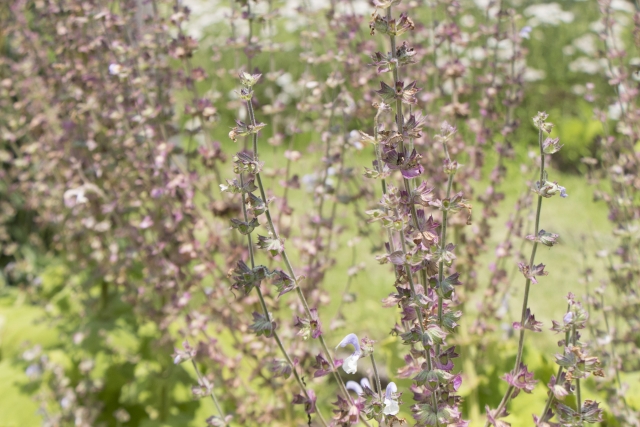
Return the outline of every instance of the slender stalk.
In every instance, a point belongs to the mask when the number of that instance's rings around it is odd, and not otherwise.
[[[549,393],[545,406],[540,417],[540,421],[545,421],[545,418],[548,411],[552,403],[555,398],[555,396],[552,390],[550,390]],[[556,382],[558,378],[559,379],[563,371],[563,367],[561,365],[558,369],[556,376]]]
[[[448,211],[444,210],[442,214],[442,220],[440,242],[440,247],[441,255],[444,251],[446,246],[447,228]],[[438,323],[440,327],[442,327],[443,319],[443,297],[438,296]],[[444,276],[444,260],[443,258],[439,261],[438,272],[438,276],[439,284],[442,283]],[[453,174],[450,174],[448,178],[446,194],[446,199],[450,198],[451,188],[452,188]],[[448,152],[446,149],[446,143],[443,143],[448,159]],[[437,347],[437,351],[439,351],[439,344]]]
[[[552,390],[550,390],[545,406],[542,413],[540,417],[540,421],[545,421],[545,418],[548,411],[555,398],[555,395]],[[563,371],[563,367],[559,366],[556,376],[556,383],[559,379]],[[565,334],[565,343],[569,343],[569,333],[568,330]],[[570,304],[566,307],[568,312],[570,309],[571,305]],[[574,335],[575,333],[575,327],[574,329]]]
[[[306,398],[310,397],[305,385],[298,373],[296,367],[282,343],[277,331],[273,330],[272,334],[282,354],[285,358],[288,364],[291,366],[292,372],[302,391]],[[259,286],[255,286],[256,290],[264,316],[268,319],[270,319],[270,317],[263,294]],[[250,257],[251,269],[255,268],[255,260],[251,234],[250,232],[247,236]],[[245,222],[248,222],[248,218],[245,199],[246,197],[244,191],[242,194],[242,209]],[[323,426],[327,427],[328,425],[318,407],[316,409],[318,417]],[[244,185],[243,175],[241,173],[240,178],[242,188]]]
[[[403,135],[404,120],[402,104],[402,100],[396,96],[396,121],[397,131],[399,135]],[[411,268],[408,264],[405,267],[406,273],[410,286],[411,292],[413,297],[417,296]],[[396,43],[396,36],[389,34],[391,54],[393,59],[397,58]],[[417,306],[416,310],[422,337],[425,334],[423,317],[421,308]],[[411,216],[416,230],[421,231],[418,224],[417,215],[415,205],[411,202]],[[423,354],[430,371],[432,365],[431,356],[428,348],[423,343]],[[393,78],[392,87],[396,88],[396,84],[399,80],[399,71],[397,66],[392,70]],[[407,251],[404,232],[400,231],[400,239],[403,253],[406,255]],[[405,188],[409,195],[411,194],[409,180],[403,177],[403,181]],[[402,155],[406,155],[403,139],[401,138],[399,143],[399,147]],[[437,397],[434,392],[432,399],[433,410],[437,412]],[[392,19],[392,7],[388,7],[386,13],[387,22]],[[427,287],[426,274],[422,274],[421,277],[423,287],[426,291]]]
[[[332,138],[328,136],[325,146],[325,162],[324,169],[322,173],[321,184],[321,192],[317,209],[318,221],[319,221],[315,230],[313,238],[311,241],[315,246],[318,241],[322,227],[323,211],[325,201],[327,182],[329,174],[330,163],[329,162],[331,150],[331,144]],[[337,94],[334,99],[331,106],[330,115],[328,121],[329,127],[331,130],[335,112],[335,108],[339,99],[339,94]],[[309,256],[307,268],[310,271],[320,254],[318,249],[315,254],[309,252]],[[340,172],[342,172],[342,166],[344,163],[344,148],[346,144],[343,144],[340,152],[341,162]],[[339,191],[342,181],[339,177],[335,191],[335,195]],[[330,248],[330,241],[333,227],[331,228],[327,250]],[[335,216],[335,211],[336,203],[334,203],[334,207],[332,210],[332,217]]]
[[[328,223],[329,225],[329,233],[327,237],[327,241],[324,258],[328,261],[334,234],[334,222],[337,214],[337,210],[339,203],[339,195],[341,190],[344,177],[343,176],[345,167],[344,166],[345,155],[347,144],[348,135],[347,134],[346,121],[343,114],[343,126],[345,133],[343,143],[340,150],[340,157],[338,175],[338,181],[334,191],[334,195],[331,208],[331,212]]]
[[[215,395],[213,388],[213,383],[212,385],[210,395],[211,398],[221,418],[224,420],[226,416],[219,403]],[[199,381],[199,384],[204,385],[205,381],[203,376],[199,370],[196,363],[194,359],[192,357],[191,361]]]
[[[403,135],[404,125],[404,120],[402,102],[401,98],[396,98],[396,121],[397,131],[399,135]],[[411,216],[414,227],[420,232],[424,240],[427,241],[427,240],[419,226],[415,204],[411,203],[410,208]],[[392,59],[396,59],[397,56],[395,36],[389,35]],[[399,80],[399,71],[397,65],[393,70],[393,81],[392,88]],[[403,177],[403,182],[405,189],[410,196],[411,193],[411,185],[408,179]],[[427,283],[426,274],[421,274],[420,278],[425,291],[427,287]],[[400,139],[399,146],[401,153],[406,156],[403,138]],[[389,7],[386,14],[387,20],[392,20],[391,7]],[[449,182],[447,193],[449,195],[451,183]],[[448,159],[449,155],[445,144],[445,150]],[[376,141],[377,139],[377,128],[376,130]],[[412,289],[414,296],[416,292]],[[380,164],[380,159],[378,156],[378,161]],[[404,235],[400,237],[404,240]],[[383,187],[385,184],[383,180]]]
[[[285,249],[283,248],[281,254],[284,263],[288,274],[292,278],[297,296],[307,316],[311,319],[311,313],[310,308],[301,289],[299,279],[295,274],[292,264]],[[267,219],[270,231],[272,232],[275,239],[280,239],[279,235],[273,221],[269,207],[266,205],[264,213]],[[334,378],[339,385],[343,393],[348,401],[353,402],[353,401],[347,390],[344,382],[335,369],[332,369],[332,374]],[[331,354],[322,335],[318,338],[325,356],[332,367],[336,367]],[[258,171],[255,175],[259,191],[262,199],[266,204],[267,200],[266,194],[260,173]],[[251,100],[248,100],[247,105],[251,125],[256,126],[255,115]],[[253,133],[253,143],[254,155],[257,160],[258,156],[257,134]],[[362,419],[363,423],[368,426],[370,425],[366,420]]]
[[[372,354],[371,352],[370,357],[372,363],[377,390],[381,398],[383,394],[382,392],[381,383],[379,374],[373,353]]]
[[[344,305],[346,295],[347,295],[354,277],[355,276],[350,274],[348,277],[338,308],[332,324],[337,320],[342,318],[342,309]],[[352,247],[352,253],[351,266],[355,268],[356,262],[356,247],[354,244]]]
[[[540,153],[540,187],[544,184],[545,157],[543,150],[543,131],[540,127],[538,140]],[[525,324],[531,281],[531,278],[526,278],[523,302],[521,316],[521,325]],[[521,364],[523,352],[525,328],[521,328],[519,336],[518,350],[514,367],[514,372]],[[500,414],[507,404],[515,387],[509,386],[498,407],[495,414]],[[538,194],[538,199],[535,222],[535,237],[539,232],[539,223],[541,214],[542,200],[542,196]],[[529,263],[529,272],[533,269],[538,242],[534,241]],[[489,420],[487,420],[484,427],[489,427]]]
[[[375,148],[375,152],[377,164],[377,171],[380,175],[383,171],[383,169],[378,138],[379,137],[378,133],[379,119],[380,112],[378,112],[374,119],[374,138],[376,143]],[[389,252],[395,252],[395,247],[392,230],[389,228],[387,228],[387,236],[389,244]],[[382,193],[384,197],[387,193],[387,186],[385,177],[380,177],[381,183]],[[388,208],[384,207],[385,212],[386,214]]]
[[[582,408],[581,392],[581,388],[580,379],[576,377],[576,393],[577,403],[576,401],[577,410],[580,414],[580,424],[582,421],[582,413],[581,406]],[[577,345],[577,335],[575,323],[572,327],[572,343],[574,347]]]
[[[615,367],[616,381],[620,390],[622,386],[619,370],[617,364],[614,341],[612,338],[610,341],[611,355],[611,359]],[[600,295],[603,314],[607,333],[610,333],[610,328],[607,314],[605,308],[604,296],[602,292]],[[623,395],[623,400],[625,400],[625,406],[626,404],[626,400]]]

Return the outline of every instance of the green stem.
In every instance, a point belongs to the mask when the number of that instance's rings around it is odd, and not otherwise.
[[[292,372],[304,395],[308,398],[310,397],[306,387],[299,374],[295,365],[285,349],[277,332],[273,329],[272,334],[282,354],[285,358],[288,364],[291,366]],[[262,292],[259,286],[255,286],[257,292],[264,316],[268,319],[270,319],[270,315]],[[247,236],[250,257],[250,261],[252,269],[255,268],[255,260],[251,234],[250,232]],[[245,222],[248,222],[248,218],[245,199],[245,194],[243,191],[242,196],[242,209]],[[317,414],[323,426],[328,426],[318,407],[317,410]],[[243,176],[241,173],[240,177],[241,187],[244,187]]]
[[[226,416],[221,407],[217,399],[213,390],[213,383],[210,385],[212,386],[210,396],[221,418],[224,420]],[[201,385],[204,385],[204,378],[200,372],[194,359],[192,357],[191,361],[197,376]]]
[[[576,396],[577,400],[576,404],[578,413],[579,411],[580,417],[580,425],[582,422],[582,413],[581,409],[582,405],[581,394],[581,388],[580,379],[576,377]],[[574,347],[577,345],[577,336],[575,323],[572,327],[572,343]]]
[[[540,188],[544,183],[544,177],[545,159],[543,149],[543,132],[540,127],[538,138],[541,162],[540,171]],[[514,372],[518,369],[522,360],[524,341],[525,328],[520,328],[518,350],[514,367]],[[521,316],[521,325],[524,325],[531,283],[531,279],[527,278],[525,283],[525,287],[523,301]],[[514,388],[513,386],[509,386],[495,413],[499,415],[508,403]],[[535,236],[537,237],[539,230],[539,223],[541,214],[542,196],[538,194],[538,199],[535,223]],[[529,271],[533,269],[538,242],[534,240],[529,265]],[[486,420],[485,427],[489,427],[490,421]]]
[[[404,121],[402,103],[401,98],[396,98],[396,121],[397,131],[399,135],[403,134]],[[407,264],[405,267],[410,286],[411,291],[413,298],[417,295],[410,266]],[[396,44],[396,40],[394,35],[389,35],[391,54],[393,59],[397,57]],[[422,336],[425,335],[422,311],[421,307],[417,307],[416,311]],[[415,226],[416,230],[420,231],[418,224],[415,205],[411,202],[411,216]],[[428,364],[431,371],[431,359],[429,350],[422,342],[424,357]],[[396,84],[399,80],[399,73],[397,65],[393,70],[393,82],[392,86],[395,90]],[[406,256],[407,253],[403,226],[403,230],[400,233],[403,254]],[[403,182],[406,190],[411,196],[410,185],[407,179],[403,177]],[[433,410],[437,412],[437,398],[434,392],[432,399]],[[392,19],[391,7],[388,6],[386,14],[387,22]],[[399,145],[401,153],[405,156],[405,149],[403,141],[401,137]],[[422,284],[425,292],[427,288],[427,281]],[[426,279],[426,275],[421,275],[422,280]]]
[[[374,373],[374,377],[376,382],[377,390],[381,400],[383,395],[382,391],[380,378],[379,374],[373,353],[372,354],[371,352],[370,357],[372,364]]]
[[[283,247],[281,255],[288,273],[294,282],[296,294],[307,316],[311,319],[311,312],[308,304],[301,289],[299,280],[295,273],[287,253]],[[333,358],[322,335],[318,338],[323,349],[325,356],[332,367],[332,374],[339,385],[343,393],[348,401],[353,402],[340,375],[336,372]],[[260,173],[258,171],[255,175],[259,191],[262,199],[265,203],[266,207],[264,212],[268,222],[269,228],[276,240],[280,238],[277,230],[274,225],[270,210],[267,204],[266,194]],[[248,100],[247,105],[252,126],[256,126],[255,116],[251,100]],[[258,159],[257,138],[257,134],[253,134],[254,157]],[[368,422],[363,419],[363,423],[368,426]]]
[[[555,396],[552,390],[550,390],[549,393],[545,406],[542,413],[540,417],[540,421],[546,421],[545,418],[548,411],[552,403],[555,398]],[[561,365],[558,369],[556,376],[556,381],[558,381],[563,371],[563,367]]]
[[[551,389],[550,391],[545,406],[542,413],[540,417],[540,421],[542,422],[546,421],[545,418],[548,411],[552,403],[555,398],[555,395]],[[563,370],[563,366],[559,366],[556,376],[556,385],[559,380]],[[569,339],[569,332],[565,332],[565,342],[568,343]],[[567,307],[567,311],[569,311],[571,307],[570,304]]]
[[[440,242],[441,257],[444,252],[446,245],[447,227],[448,211],[444,209],[442,216],[442,220]],[[438,323],[440,327],[442,327],[443,321],[443,297],[438,296]],[[438,269],[438,286],[442,283],[444,276],[444,258],[441,258]],[[448,178],[446,194],[446,198],[449,199],[451,191],[453,178],[453,174],[449,174]],[[446,143],[443,144],[448,159],[448,152],[446,149]],[[436,349],[436,353],[439,353],[439,344]]]

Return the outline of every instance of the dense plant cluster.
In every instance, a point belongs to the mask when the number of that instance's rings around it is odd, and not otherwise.
[[[384,0],[337,2],[250,0],[212,3],[210,11],[201,3],[161,0],[16,0],[0,7],[0,197],[0,297],[40,309],[39,322],[54,331],[50,341],[27,340],[12,351],[11,363],[25,372],[18,386],[37,401],[44,426],[196,425],[449,426],[512,426],[639,425],[640,404],[628,378],[638,371],[639,189],[637,51],[640,47],[640,14],[619,1],[603,0],[583,15],[594,22],[581,39],[558,49],[573,59],[570,96],[590,119],[579,139],[562,132],[576,123],[562,117],[562,90],[538,97],[544,72],[540,58],[556,58],[556,52],[536,52],[558,25],[571,22],[575,15],[554,2],[546,5],[506,0],[481,2]],[[555,218],[580,185],[592,185],[596,201],[606,202],[614,235],[583,235],[584,266],[566,263],[567,284],[549,275],[545,263],[567,249]],[[560,299],[567,309],[546,323],[539,306]],[[562,333],[557,354],[541,351],[552,338]],[[542,295],[539,282],[554,281],[555,295]],[[532,393],[524,411],[513,400]],[[586,173],[581,181],[558,170]]]

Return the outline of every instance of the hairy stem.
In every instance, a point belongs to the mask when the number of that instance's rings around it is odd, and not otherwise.
[[[292,372],[304,395],[308,398],[310,397],[304,383],[298,373],[296,367],[288,353],[284,347],[280,338],[277,332],[273,329],[272,334],[282,354],[285,358],[288,364],[291,366]],[[255,286],[263,313],[266,319],[270,319],[270,315],[262,292],[259,286]],[[255,268],[255,260],[251,234],[250,232],[247,236],[250,257],[251,269]],[[248,218],[244,191],[242,194],[242,209],[245,222],[248,222]],[[318,407],[317,409],[317,414],[323,426],[328,426]],[[243,175],[241,173],[240,178],[241,186],[244,187]]]
[[[538,139],[540,154],[540,186],[544,185],[545,156],[543,150],[543,132],[540,126]],[[526,278],[523,302],[521,316],[521,325],[524,325],[526,318],[526,310],[528,306],[528,301],[531,282],[531,278]],[[514,372],[518,369],[521,363],[522,359],[524,343],[525,328],[520,328],[518,350],[514,367]],[[499,415],[506,406],[514,390],[514,386],[509,386],[496,411],[496,415]],[[539,231],[539,223],[541,214],[542,200],[542,196],[538,194],[538,200],[535,221],[535,236],[537,236]],[[532,271],[535,260],[538,242],[534,241],[529,263],[529,271]],[[487,420],[484,427],[489,427],[489,420]]]
[[[301,289],[299,279],[295,274],[292,264],[285,249],[283,248],[281,254],[284,263],[288,273],[294,282],[296,293],[306,315],[310,318],[312,318],[310,308]],[[277,230],[275,227],[267,202],[265,189],[259,172],[255,174],[259,191],[262,199],[265,203],[265,215],[267,219],[269,228],[276,240],[280,238]],[[348,401],[353,402],[347,390],[344,382],[341,377],[334,368],[332,371],[332,375],[341,388],[342,392]],[[322,335],[318,338],[326,358],[332,367],[335,367],[333,358]],[[248,100],[247,106],[251,123],[254,127],[256,124],[255,115],[251,100]],[[257,160],[258,157],[257,136],[254,132],[253,139],[254,156]],[[364,419],[363,421],[365,425],[370,425]]]
[[[210,394],[210,396],[221,418],[224,419],[226,415],[225,414],[220,405],[217,399],[213,390],[213,383]],[[191,361],[199,381],[199,384],[204,385],[204,378],[199,369],[194,359],[192,357]]]

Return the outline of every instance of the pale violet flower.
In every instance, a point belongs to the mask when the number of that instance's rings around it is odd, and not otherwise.
[[[348,381],[346,384],[346,388],[347,390],[351,390],[355,392],[359,395],[363,395],[364,393],[364,389],[365,387],[371,389],[371,386],[369,380],[365,377],[363,377],[360,382],[360,384],[359,384],[355,381]]]
[[[568,194],[566,192],[566,188],[562,186],[558,186],[558,187],[560,190],[560,196],[563,198],[567,198],[568,196]]]
[[[42,375],[42,371],[39,365],[35,364],[30,364],[27,368],[25,372],[26,376],[31,380],[34,380],[38,378]]]
[[[528,39],[530,38],[530,34],[532,30],[532,27],[527,25],[521,29],[519,33],[520,37],[525,38],[523,39]]]
[[[184,350],[178,350],[176,347],[174,357],[173,363],[177,365],[194,358],[197,352],[196,350],[190,346],[189,342],[185,340],[183,343]]]
[[[395,394],[397,391],[397,387],[394,382],[390,382],[387,386],[386,389],[384,401],[384,405],[383,414],[388,415],[396,415],[399,411],[399,405]]]
[[[361,350],[358,338],[354,333],[350,333],[336,346],[336,350],[339,347],[344,347],[350,343],[355,349],[354,353],[344,359],[342,367],[344,371],[348,374],[354,374],[357,370],[357,363],[361,355]]]
[[[346,389],[354,391],[356,394],[361,395],[365,392],[364,391],[360,384],[359,384],[355,381],[347,381],[346,385]]]
[[[115,63],[111,63],[108,68],[109,74],[114,75],[118,75],[122,70],[122,66],[119,64]]]

